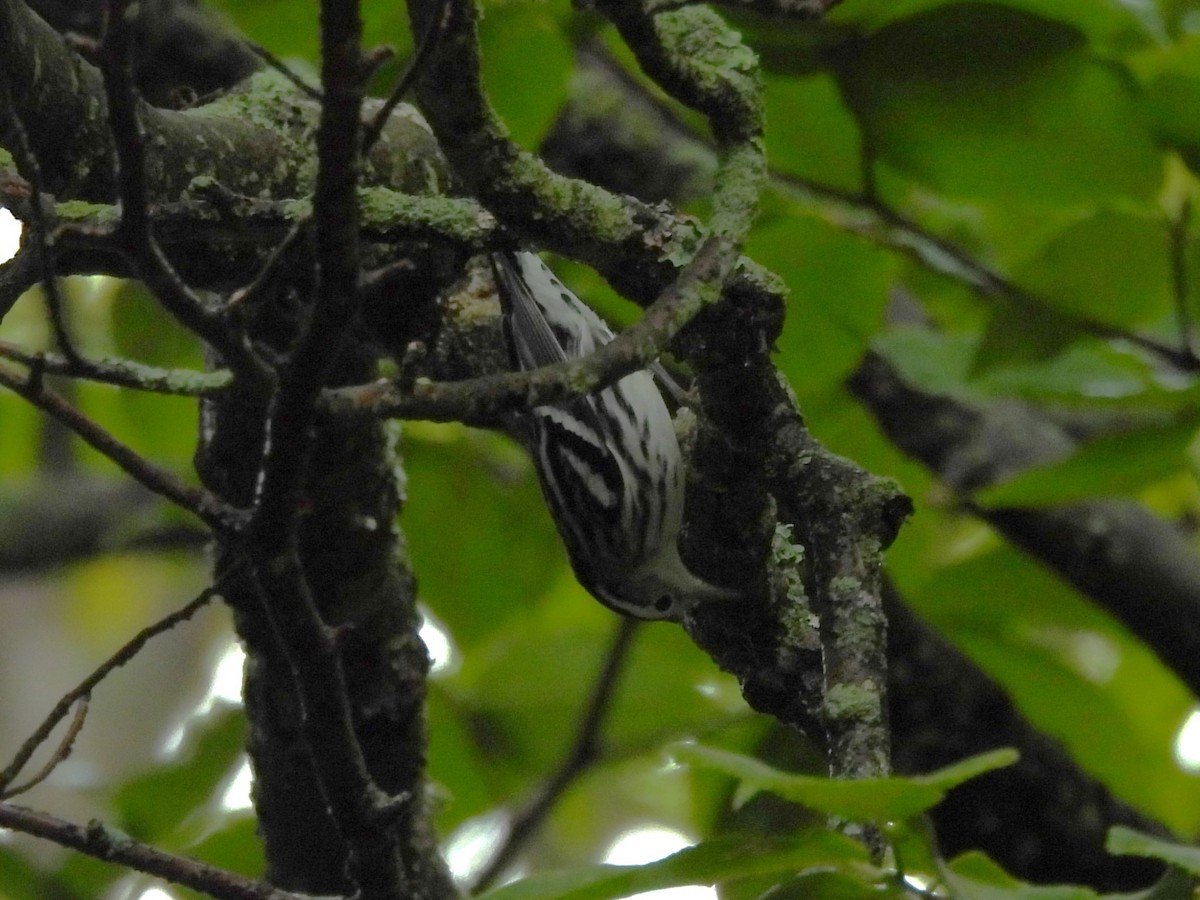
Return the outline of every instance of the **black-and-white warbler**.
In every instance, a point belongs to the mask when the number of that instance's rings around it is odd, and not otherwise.
[[[649,370],[631,373],[603,390],[559,404],[536,407],[520,416],[544,495],[579,582],[603,604],[618,612],[644,619],[677,619],[697,601],[729,598],[733,593],[713,586],[692,574],[681,560],[677,546],[684,506],[684,463],[669,410]],[[504,313],[505,334],[514,367],[525,370],[586,355],[615,337],[607,325],[557,279],[539,257],[529,251],[493,253],[492,261]]]

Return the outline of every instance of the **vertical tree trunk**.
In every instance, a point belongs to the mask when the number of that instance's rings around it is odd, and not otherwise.
[[[374,781],[391,795],[411,797],[393,824],[411,898],[453,896],[454,888],[437,851],[426,804],[424,775],[426,740],[423,713],[428,656],[418,633],[415,582],[406,560],[403,538],[394,521],[402,503],[394,448],[382,423],[365,418],[320,420],[306,498],[308,506],[302,532],[302,562],[326,623],[342,630],[342,658],[359,741]],[[269,881],[288,889],[312,893],[349,893],[345,851],[300,734],[301,715],[289,660],[282,653],[271,624],[247,575],[238,575],[226,591],[247,656],[245,706],[250,725],[249,750],[255,777],[254,800],[267,856]],[[198,466],[206,483],[231,501],[247,507],[253,500],[253,479],[261,455],[263,408],[244,396],[226,396],[205,406]],[[347,349],[336,372],[337,383],[362,382],[372,375],[373,358],[358,344]],[[237,546],[218,546],[219,569],[236,561]]]

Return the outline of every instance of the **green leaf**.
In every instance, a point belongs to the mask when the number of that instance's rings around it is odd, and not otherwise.
[[[318,30],[315,16],[296,16],[296,6],[289,0],[214,0],[213,6],[228,16],[237,28],[271,51],[278,57],[286,60],[300,58],[314,63],[318,58]]]
[[[972,366],[973,375],[980,376],[1010,365],[1053,359],[1086,334],[1078,320],[1058,313],[1047,307],[1022,307],[1009,303],[1001,303],[989,319]]]
[[[492,721],[449,688],[442,678],[433,678],[428,687],[425,714],[429,736],[428,760],[430,778],[445,795],[437,807],[439,830],[446,835],[468,819],[482,814],[497,805],[511,800],[527,783],[509,775],[497,759],[499,749],[489,738],[496,733],[488,727]]]
[[[902,882],[912,879],[931,885],[939,881],[943,858],[939,849],[937,832],[932,817],[923,814],[906,820],[887,825],[884,832],[891,850],[898,876]]]
[[[1200,170],[1200,66],[1197,62],[1200,57],[1200,35],[1190,34],[1178,41],[1151,48],[1130,58],[1130,66],[1139,76],[1144,86],[1144,103],[1156,134],[1163,142],[1177,150],[1194,171]]]
[[[147,364],[169,368],[178,367],[205,368],[201,342],[170,316],[141,283],[128,280],[104,279],[109,286],[102,294],[105,305],[111,307],[112,351],[119,356],[131,358]]]
[[[414,569],[419,576],[422,599],[448,628],[452,640],[468,654],[477,642],[485,639],[546,595],[569,571],[567,557],[542,498],[533,467],[524,451],[502,436],[451,425],[405,423],[403,452],[409,499],[399,521],[408,539]]]
[[[257,830],[257,820],[249,812],[231,815],[227,822],[195,844],[187,848],[188,855],[225,870],[235,872],[250,878],[261,878],[266,865],[263,845]],[[208,895],[188,894],[198,898]]]
[[[11,847],[0,846],[0,882],[5,900],[37,900],[54,895],[50,886],[51,879],[33,865],[31,861]]]
[[[1154,44],[1164,32],[1165,27],[1153,4],[1134,4],[1113,0],[859,0],[836,7],[827,18],[833,24],[852,23],[865,28],[873,29],[941,7],[971,3],[987,4],[1025,12],[1076,29],[1086,36],[1091,44],[1101,49],[1123,49]]]
[[[484,81],[491,100],[517,143],[529,149],[535,148],[547,131],[566,98],[573,61],[572,50],[558,22],[554,8],[550,4],[506,3],[487,5],[480,23],[480,39]]]
[[[569,740],[589,696],[616,623],[614,616],[589,597],[575,584],[560,597],[550,598],[538,608],[529,608],[494,634],[492,640],[465,654],[461,672],[449,681],[464,728],[469,730],[493,766],[505,767],[522,779],[534,780],[557,762],[564,742]],[[730,703],[730,678],[714,671],[711,662],[678,627],[656,623],[639,629],[606,722],[606,743],[616,752],[623,747],[646,752],[714,723],[714,716],[744,715],[746,708],[739,698]]]
[[[1139,832],[1123,826],[1114,826],[1107,832],[1106,849],[1110,854],[1146,857],[1161,860],[1186,871],[1196,876],[1200,876],[1200,848],[1193,846],[1183,845]]]
[[[1045,246],[1037,256],[1016,270],[1015,280],[1045,303],[1049,310],[1121,328],[1153,322],[1173,309],[1173,289],[1168,257],[1168,240],[1162,219],[1103,210],[1069,226]]]
[[[731,7],[723,11],[759,56],[763,72],[769,76],[779,74],[807,76],[827,70],[830,56],[837,53],[840,46],[859,37],[860,29],[848,25],[834,26],[827,17],[817,25],[810,21],[791,20],[740,13]],[[804,115],[799,109],[784,110],[788,116],[795,117]],[[773,114],[770,119],[773,128],[776,120]]]
[[[990,771],[1012,765],[1020,758],[1018,752],[1012,748],[1000,748],[972,756],[923,776],[914,776],[907,780],[937,786],[943,791],[947,791],[964,782]]]
[[[1010,765],[1017,760],[1017,752],[1011,749],[1001,749],[978,755],[925,776],[840,780],[783,772],[751,757],[699,745],[685,744],[672,749],[673,755],[683,761],[725,772],[743,782],[743,795],[765,790],[829,815],[860,821],[882,822],[910,818],[935,806],[950,788],[990,770]]]
[[[1097,893],[1088,888],[1065,885],[1059,886],[1030,885],[1012,877],[981,852],[973,851],[961,855],[946,865],[943,870],[943,876],[952,895],[959,900],[1095,900]]]
[[[1101,895],[1089,888],[1071,885],[1036,885],[1023,882],[1011,876],[981,852],[971,851],[961,855],[942,867],[942,876],[952,896],[961,900],[1095,900],[1100,897],[1108,897],[1114,900],[1187,900],[1193,896],[1191,879],[1170,868],[1157,883],[1141,891],[1130,893]]]
[[[117,827],[140,840],[176,847],[181,836],[180,827],[195,810],[212,798],[218,786],[228,774],[244,748],[246,725],[244,714],[239,709],[217,712],[202,723],[202,731],[194,737],[194,744],[178,758],[124,784],[113,800],[120,817]]]
[[[1179,472],[1187,463],[1186,450],[1196,435],[1196,421],[1154,426],[1091,440],[1067,460],[1027,470],[1009,480],[979,492],[976,501],[991,507],[1024,507],[1068,503],[1087,498],[1131,493],[1154,482]]]
[[[777,886],[761,896],[761,900],[836,900],[910,900],[911,895],[891,883],[885,884],[870,883],[859,877],[841,871],[815,870],[800,875]],[[721,900],[729,900],[723,891]]]
[[[55,874],[54,881],[54,893],[49,892],[43,896],[55,897],[61,896],[75,900],[89,900],[98,896],[103,897],[110,886],[127,876],[128,871],[119,865],[81,854],[76,853],[69,855]]]
[[[847,837],[824,830],[814,830],[798,837],[789,838],[745,837],[715,839],[683,850],[657,862],[641,866],[598,865],[525,879],[482,895],[490,900],[602,900],[684,885],[711,884],[733,878],[778,872],[789,872],[819,866],[862,872],[868,877],[872,873],[863,848]]]
[[[1152,80],[1146,88],[1146,107],[1157,136],[1165,143],[1178,151],[1194,172],[1200,170],[1200,110],[1196,105],[1200,100],[1200,78],[1173,72],[1165,72]]]
[[[41,419],[36,409],[19,397],[5,390],[0,395],[0,420],[5,424],[0,430],[0,473],[8,477],[27,478],[36,467],[38,444],[37,436],[41,426]]]
[[[907,603],[1003,687],[1032,725],[1061,741],[1081,767],[1108,786],[1121,799],[1180,833],[1192,833],[1200,824],[1200,786],[1194,776],[1181,770],[1172,754],[1176,734],[1195,704],[1191,694],[1145,646],[1110,617],[1045,568],[1016,550],[961,524],[956,534],[948,517],[930,513],[915,520],[889,552],[889,569]],[[930,576],[930,562],[940,556],[941,564]]]
[[[1156,364],[1142,354],[1104,340],[1090,339],[1076,343],[1064,352],[1050,359],[1022,365],[1011,365],[987,373],[974,381],[974,386],[991,396],[999,397],[1015,395],[1029,399],[1071,404],[1077,406],[1084,404],[1116,408],[1178,410],[1185,405],[1196,405],[1198,398],[1195,390],[1179,389],[1164,383]]]
[[[867,240],[838,230],[808,215],[800,205],[786,201],[780,217],[752,230],[746,253],[784,278],[789,288],[788,313],[779,342],[780,366],[797,392],[805,395],[841,382],[857,365],[870,342],[882,325],[891,277],[895,269],[894,259],[873,247]]]
[[[767,154],[773,168],[782,173],[815,180],[825,185],[851,191],[861,190],[861,139],[858,126],[839,94],[836,82],[827,74],[802,78],[774,75],[766,77],[764,96],[769,127],[765,135]]]
[[[838,72],[848,104],[858,114],[868,145],[888,164],[952,196],[982,198],[1011,205],[1068,206],[1132,199],[1148,204],[1157,189],[1162,173],[1161,155],[1131,81],[1112,65],[1090,55],[1078,30],[1025,12],[998,5],[962,4],[938,7],[888,25],[865,40],[859,52],[847,52]]]
[[[949,334],[918,327],[897,327],[888,330],[874,340],[873,347],[897,368],[903,380],[914,388],[930,393],[951,395],[962,394],[978,347],[978,337],[969,333]]]
[[[317,15],[298,15],[296,5],[290,0],[213,0],[212,6],[232,20],[233,26],[287,62],[303,61],[315,67],[319,58],[319,37]],[[384,0],[363,0],[361,6],[364,25],[363,44],[367,47],[386,44],[396,50],[396,61],[382,68],[397,71],[412,47],[404,6]],[[319,80],[313,68],[302,73],[314,84]]]

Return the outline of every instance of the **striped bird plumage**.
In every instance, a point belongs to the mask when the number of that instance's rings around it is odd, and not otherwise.
[[[559,404],[534,407],[521,417],[546,499],[579,581],[606,606],[638,618],[678,618],[696,601],[730,595],[691,574],[679,556],[677,544],[683,513],[685,471],[671,416],[649,370],[633,372],[607,388]],[[607,325],[552,274],[535,254],[524,251],[494,252],[492,260],[504,312],[505,334],[514,366],[526,370],[588,354],[615,337]]]

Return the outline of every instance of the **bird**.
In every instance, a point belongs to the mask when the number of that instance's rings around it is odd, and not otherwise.
[[[699,602],[728,599],[736,593],[711,584],[690,571],[680,556],[678,542],[684,514],[685,464],[670,411],[651,371],[643,368],[600,390],[555,403],[535,406],[518,414],[518,430],[535,464],[543,494],[578,581],[603,605],[621,614],[641,619],[678,621]],[[527,250],[502,250],[490,254],[502,309],[505,341],[513,368],[523,371],[586,356],[615,338],[609,326],[555,276],[537,254]]]

